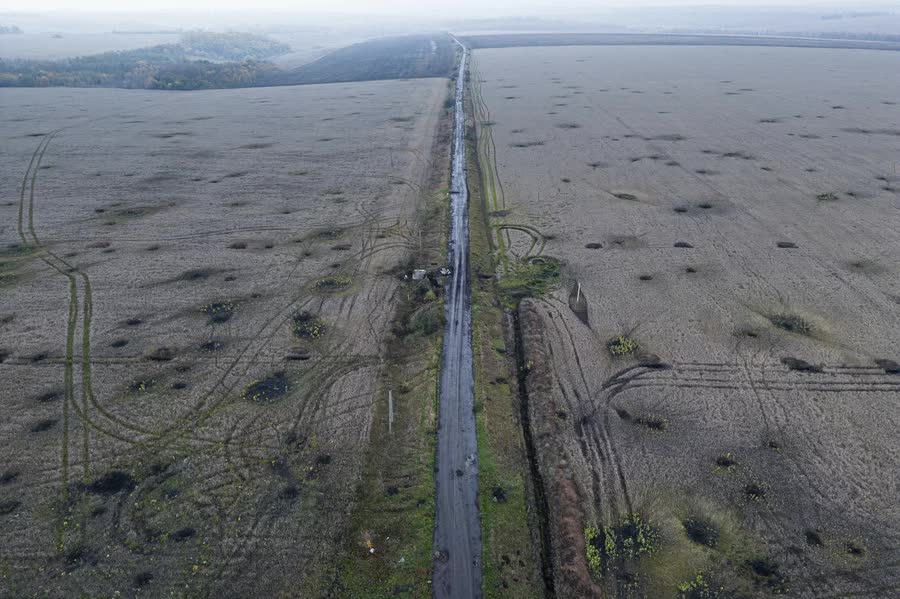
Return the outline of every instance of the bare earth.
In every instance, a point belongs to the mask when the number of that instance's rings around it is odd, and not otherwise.
[[[0,424],[0,543],[2,554],[0,596],[108,594],[243,596],[316,596],[335,579],[356,483],[369,436],[384,338],[393,314],[397,277],[390,273],[418,243],[418,211],[446,86],[445,78],[316,86],[168,94],[136,91],[55,89],[4,90],[0,95],[4,144],[0,153],[0,392],[3,414]]]
[[[524,302],[520,308],[533,438],[546,493],[557,596],[697,596],[703,584],[732,596],[885,597],[900,593],[900,480],[900,374],[900,281],[898,277],[900,185],[897,164],[900,142],[899,55],[887,52],[810,49],[711,47],[558,47],[477,50],[472,77],[481,107],[479,138],[491,141],[479,159],[496,170],[492,225],[508,267],[539,253],[563,260],[564,286],[544,299]],[[592,570],[587,559],[586,527],[609,532],[619,545]],[[621,544],[629,515],[636,512],[647,529],[647,547],[629,553]],[[607,344],[621,336],[635,343],[616,357]]]

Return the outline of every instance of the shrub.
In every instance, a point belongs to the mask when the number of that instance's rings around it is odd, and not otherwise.
[[[608,351],[614,356],[624,356],[631,355],[639,349],[639,346],[637,342],[631,338],[623,335],[609,341],[607,345]]]

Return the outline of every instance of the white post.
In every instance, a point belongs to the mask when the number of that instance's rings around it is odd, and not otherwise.
[[[389,403],[389,435],[392,431],[392,425],[394,417],[393,412],[393,405],[392,390],[389,389],[388,397]]]
[[[580,293],[581,285],[579,281],[577,284],[577,288],[576,305],[580,300]]]

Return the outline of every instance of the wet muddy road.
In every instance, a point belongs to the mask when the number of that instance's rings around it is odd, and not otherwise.
[[[481,533],[477,500],[478,492],[477,442],[475,425],[470,283],[469,272],[468,193],[466,179],[464,92],[468,50],[463,46],[456,88],[451,185],[450,189],[451,219],[448,261],[452,271],[447,289],[445,311],[447,323],[444,333],[440,390],[438,440],[436,460],[436,516],[434,542],[433,597],[438,598],[469,598],[481,596]]]

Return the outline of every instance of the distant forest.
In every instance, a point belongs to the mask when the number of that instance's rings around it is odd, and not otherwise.
[[[22,34],[23,30],[17,26],[8,26],[0,25],[0,34]]]
[[[0,87],[115,87],[145,89],[169,89],[173,90],[250,87],[275,69],[265,59],[290,51],[290,46],[263,36],[238,33],[191,33],[184,36],[180,43],[161,45],[136,50],[112,52],[63,60],[51,60],[0,59]]]
[[[137,50],[113,52],[58,61],[36,60],[0,60],[0,87],[113,87],[135,89],[189,90],[292,85],[349,81],[449,76],[455,59],[454,47],[448,35],[384,38],[349,46],[295,69],[282,71],[266,59],[289,51],[291,47],[264,36],[237,34],[189,33],[177,44],[160,45]]]

